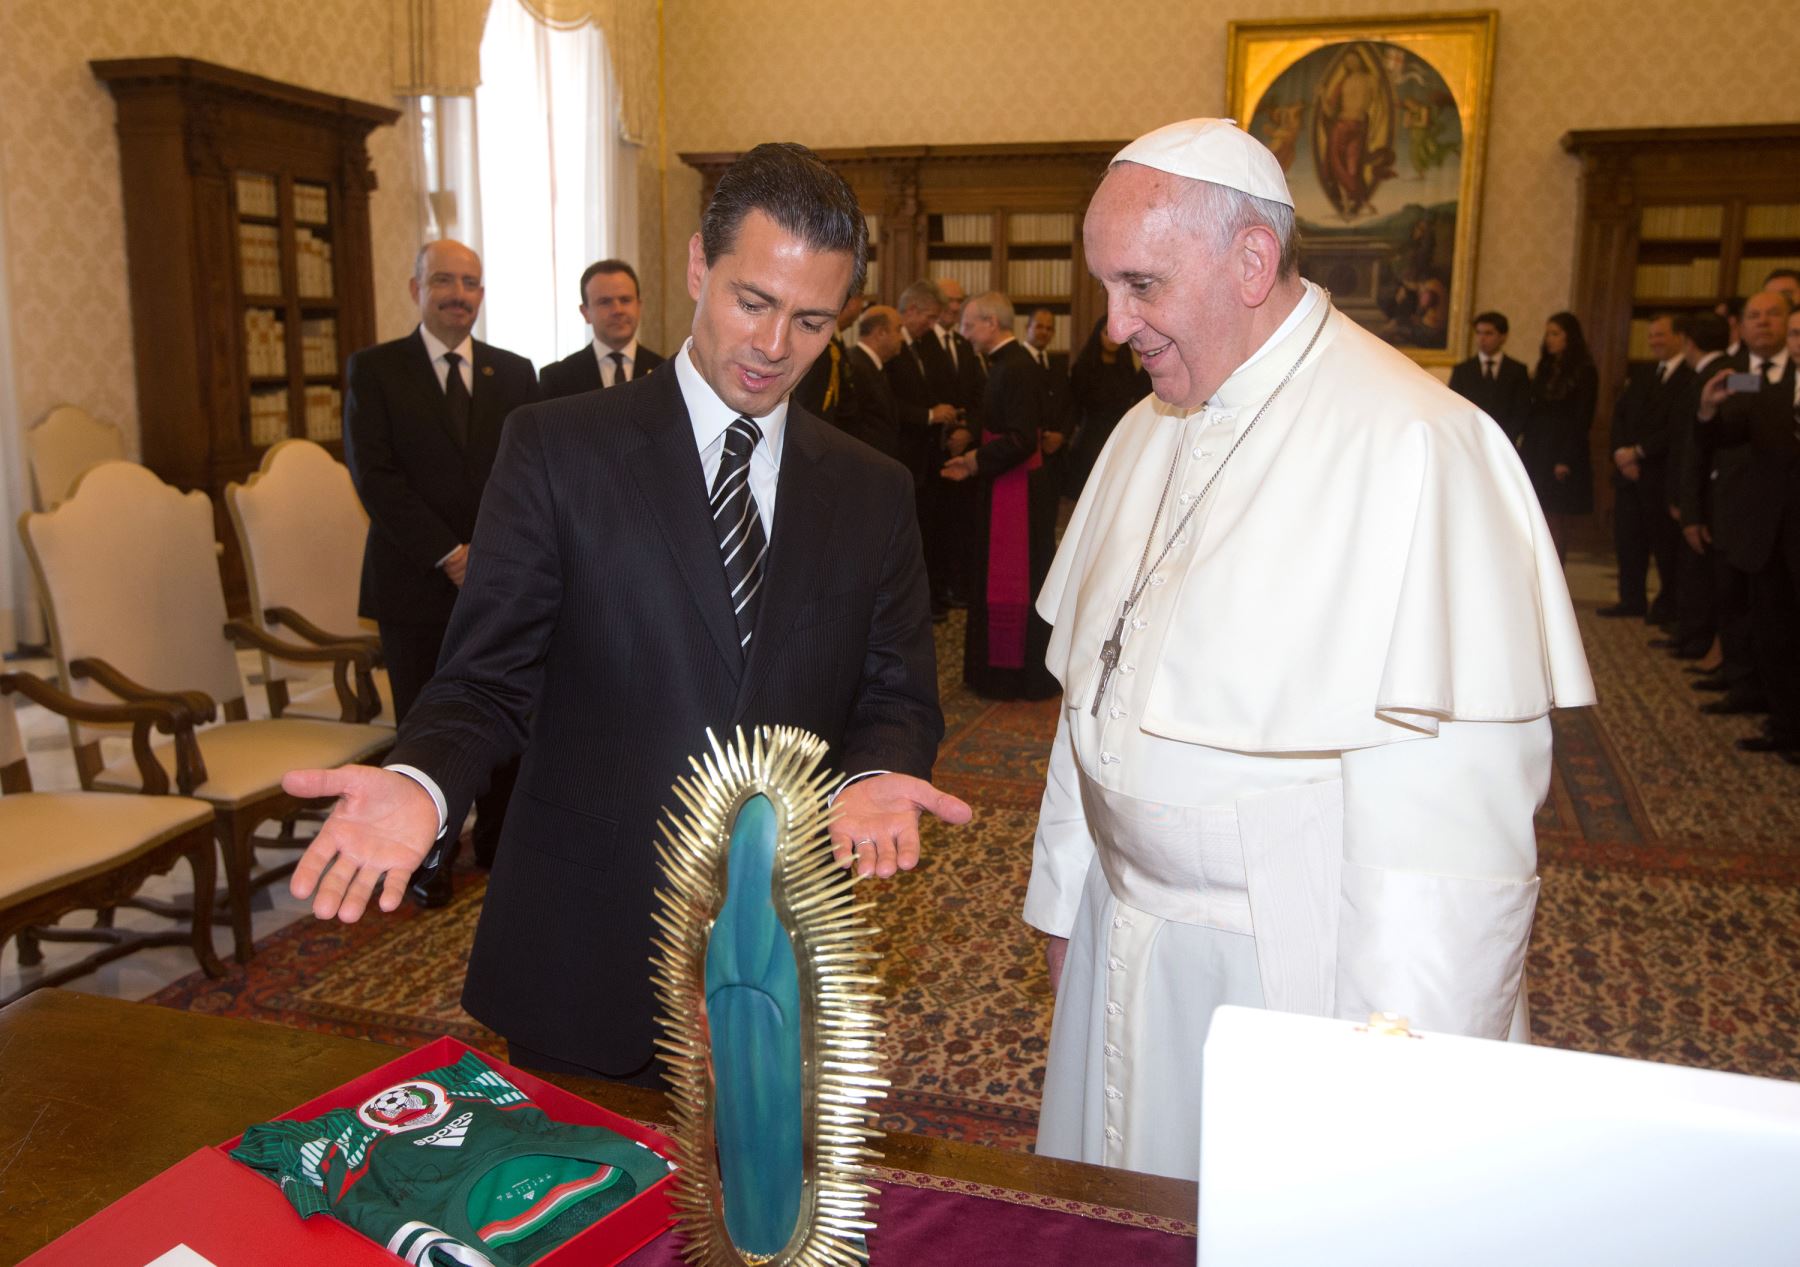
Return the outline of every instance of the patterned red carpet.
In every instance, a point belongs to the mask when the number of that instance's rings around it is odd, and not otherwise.
[[[1558,715],[1555,787],[1540,819],[1542,894],[1530,961],[1533,1030],[1539,1043],[1788,1078],[1800,1072],[1800,769],[1732,751],[1729,739],[1752,728],[1736,719],[1700,718],[1680,667],[1644,646],[1650,634],[1640,622],[1597,621],[1583,601],[1583,626],[1603,702],[1600,708]],[[1033,825],[1056,706],[988,704],[960,687],[960,620],[939,628],[947,735],[938,766],[938,783],[977,806],[976,824],[959,831],[929,830],[922,867],[897,882],[874,886],[890,1004],[888,1129],[940,1134],[1023,1149],[1033,1138],[1051,1005],[1039,937],[1020,922]],[[450,908],[426,915],[411,910],[353,928],[302,921],[261,942],[255,963],[216,983],[197,974],[155,995],[155,1003],[408,1044],[449,1033],[479,1045],[497,1042],[457,1006],[461,970],[479,908],[482,880],[471,873]]]

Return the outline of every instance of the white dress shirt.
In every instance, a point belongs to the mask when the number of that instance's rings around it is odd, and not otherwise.
[[[626,346],[615,350],[622,355],[624,365],[618,366],[612,359],[615,349],[606,344],[597,336],[592,340],[592,348],[599,366],[602,387],[617,386],[619,381],[630,381],[634,376],[634,368],[640,345],[635,335]]]
[[[707,488],[711,489],[722,459],[725,432],[740,415],[717,395],[692,361],[690,337],[674,359],[677,381],[688,413]],[[788,402],[785,398],[766,415],[754,420],[764,436],[752,451],[749,481],[767,540],[773,541],[775,503]],[[442,836],[447,825],[447,803],[440,788],[430,776],[413,766],[397,764],[386,767],[416,780],[430,794],[438,813],[438,837]]]
[[[458,368],[466,388],[472,397],[474,385],[472,335],[468,335],[454,348],[449,347],[421,324],[420,333],[425,345],[440,388],[446,390],[449,365],[445,358],[448,352],[454,351],[462,358]]]

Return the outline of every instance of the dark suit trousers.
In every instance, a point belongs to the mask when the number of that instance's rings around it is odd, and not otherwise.
[[[1756,668],[1770,706],[1770,731],[1776,738],[1800,747],[1800,515],[1791,508],[1785,513],[1780,533],[1768,564],[1750,580],[1751,622]]]
[[[1658,614],[1674,615],[1679,592],[1679,527],[1669,514],[1663,491],[1665,481],[1659,468],[1646,468],[1644,476],[1636,481],[1614,480],[1614,534],[1619,567],[1619,603],[1628,608],[1647,607],[1647,581],[1650,563],[1654,559],[1659,579]]]
[[[1710,647],[1717,633],[1715,565],[1710,548],[1704,553],[1695,552],[1682,540],[1678,548],[1678,623],[1672,638],[1683,651],[1703,652]]]
[[[1751,616],[1750,575],[1730,564],[1722,550],[1714,549],[1709,553],[1714,565],[1715,608],[1722,655],[1721,672],[1735,690],[1760,694]]]
[[[428,624],[404,624],[379,621],[379,633],[392,690],[397,724],[405,719],[421,691],[435,673],[447,626]],[[477,819],[473,835],[473,845],[477,862],[484,867],[492,865],[519,764],[516,759],[494,770],[487,791],[476,799]],[[460,836],[449,836],[446,864],[453,863]]]

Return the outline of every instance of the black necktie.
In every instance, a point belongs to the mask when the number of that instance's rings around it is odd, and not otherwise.
[[[446,377],[445,390],[452,435],[459,447],[466,447],[469,439],[471,404],[470,394],[459,368],[463,358],[459,353],[453,351],[443,354],[448,370]]]
[[[1490,360],[1483,360],[1483,367],[1484,378],[1491,382],[1495,380],[1497,376],[1496,363]]]
[[[725,434],[722,456],[711,492],[711,508],[725,574],[735,612],[741,647],[746,659],[755,622],[767,545],[759,511],[749,483],[751,455],[762,434],[756,424],[744,416],[732,421]]]
[[[946,350],[949,356],[954,370],[959,368],[957,359],[954,335],[952,332],[942,331],[942,340]]]
[[[1776,381],[1776,366],[1773,360],[1769,359],[1764,361],[1762,366],[1760,372],[1765,382],[1771,383]]]
[[[604,386],[615,386],[626,381],[624,362],[624,356],[622,352],[616,350],[609,353],[609,359],[613,362],[612,381]]]

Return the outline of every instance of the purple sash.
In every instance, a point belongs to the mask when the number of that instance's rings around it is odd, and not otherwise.
[[[1030,473],[1042,466],[1042,456],[1035,445],[1029,459],[992,480],[988,560],[985,594],[987,614],[987,664],[993,668],[1018,669],[1024,666],[1027,621],[1030,608],[1030,535],[1029,512]],[[983,443],[999,438],[998,434],[984,430]]]

